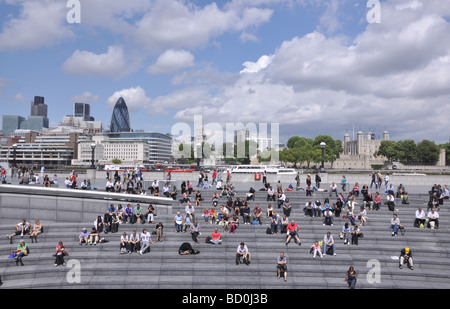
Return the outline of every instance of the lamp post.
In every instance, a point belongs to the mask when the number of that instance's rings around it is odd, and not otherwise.
[[[322,158],[321,167],[320,171],[323,172],[325,172],[324,165],[324,152],[326,145],[326,143],[325,142],[321,142],[320,145],[322,152]]]
[[[13,149],[13,166],[15,167],[17,166],[16,159],[16,154],[17,144],[14,144],[12,145]]]
[[[94,143],[91,144],[92,154],[91,169],[95,169],[95,152],[96,144]]]
[[[202,145],[201,143],[197,143],[196,146],[197,152],[196,157],[197,155],[197,167],[200,167],[201,160],[202,154]]]

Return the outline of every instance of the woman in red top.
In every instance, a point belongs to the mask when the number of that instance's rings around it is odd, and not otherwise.
[[[59,241],[56,247],[56,251],[55,267],[61,265],[65,266],[64,256],[67,254],[65,250],[65,247],[62,241]]]

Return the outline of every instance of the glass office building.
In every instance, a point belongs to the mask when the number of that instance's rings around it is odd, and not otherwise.
[[[17,115],[3,115],[2,118],[2,131],[3,133],[8,135],[14,133],[14,131],[19,129],[21,128],[21,124],[25,121],[25,118],[21,116]]]
[[[110,126],[110,132],[131,132],[130,118],[129,115],[127,106],[125,101],[121,96],[116,103],[114,108],[113,111]]]

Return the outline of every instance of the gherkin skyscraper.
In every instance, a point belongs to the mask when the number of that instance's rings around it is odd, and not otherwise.
[[[116,103],[114,108],[113,111],[110,126],[110,131],[113,132],[130,132],[131,130],[130,119],[127,106],[125,101],[121,96]]]

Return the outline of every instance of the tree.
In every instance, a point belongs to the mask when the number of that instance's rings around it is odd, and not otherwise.
[[[437,146],[434,142],[427,140],[423,140],[423,141],[417,144],[417,156],[420,162],[424,164],[436,164],[439,159],[439,155],[440,151],[439,146]]]
[[[294,148],[295,143],[301,139],[299,136],[294,136],[288,139],[287,144],[286,143],[287,148],[291,149]]]
[[[122,162],[120,159],[116,158],[115,158],[111,160],[112,164],[121,164]]]
[[[392,161],[397,160],[397,153],[396,142],[394,141],[386,140],[382,140],[380,144],[378,151],[374,154],[377,158],[378,156],[382,156],[386,157],[388,160]]]
[[[417,156],[417,147],[416,143],[412,140],[404,140],[406,141],[401,141],[397,142],[396,148],[398,153],[399,159],[399,161],[405,164],[407,164],[417,162],[418,157]]]
[[[313,145],[317,148],[321,150],[320,145],[323,141],[326,145],[324,153],[324,161],[326,162],[330,162],[331,164],[338,159],[343,150],[342,143],[340,140],[334,140],[331,136],[327,135],[318,135],[314,140]],[[313,162],[321,162],[321,151],[319,160]]]

